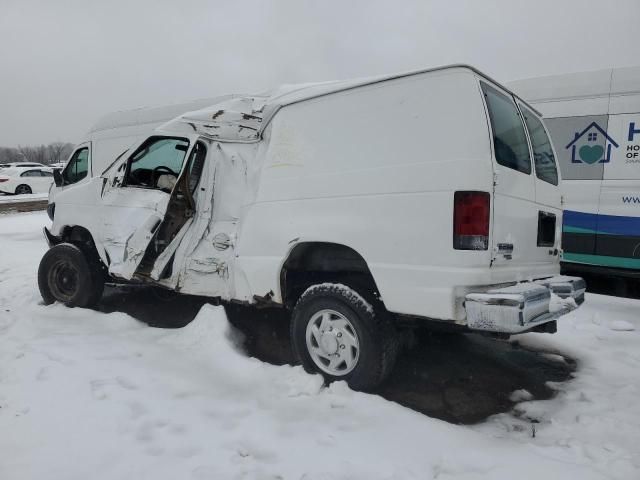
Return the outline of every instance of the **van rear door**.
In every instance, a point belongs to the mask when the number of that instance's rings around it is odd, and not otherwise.
[[[562,217],[562,200],[555,152],[549,135],[541,119],[529,108],[521,103],[518,104],[526,126],[534,161],[536,202],[538,206],[538,216],[537,239],[538,255],[542,263],[550,257],[554,260],[559,257],[559,251],[561,235]]]
[[[536,184],[529,143],[524,121],[512,95],[482,81],[481,86],[486,105],[492,139],[494,166],[494,178],[492,247],[493,249],[491,267],[513,271],[503,280],[525,279],[536,274],[535,265],[549,263],[550,258],[547,247],[539,247],[537,242],[540,210],[536,201]]]

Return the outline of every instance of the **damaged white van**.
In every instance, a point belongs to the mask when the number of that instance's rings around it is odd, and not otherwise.
[[[485,75],[468,66],[453,66],[370,79],[287,87],[268,95],[224,97],[209,107],[184,113],[145,134],[122,152],[111,149],[110,166],[93,149],[109,135],[103,130],[93,134],[74,152],[65,170],[57,176],[49,210],[53,223],[45,232],[51,247],[43,257],[37,277],[45,303],[59,301],[72,306],[90,306],[100,299],[105,282],[148,283],[183,293],[251,304],[278,304],[292,310],[291,337],[295,353],[307,370],[322,373],[328,380],[345,379],[355,389],[369,389],[380,383],[393,367],[400,325],[436,323],[470,331],[507,335],[530,331],[555,332],[555,320],[582,301],[586,285],[579,277],[558,277],[561,210],[558,174],[550,139],[536,111]],[[567,300],[550,302],[552,292]]]

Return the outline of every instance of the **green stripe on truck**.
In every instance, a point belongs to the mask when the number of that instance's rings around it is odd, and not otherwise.
[[[596,265],[605,266],[624,268],[640,269],[640,259],[620,257],[583,254],[568,253],[563,253],[563,261]]]

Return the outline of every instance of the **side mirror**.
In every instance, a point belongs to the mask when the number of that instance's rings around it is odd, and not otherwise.
[[[60,170],[59,169],[55,169],[54,168],[53,173],[54,182],[57,187],[59,187],[63,186],[64,181]]]

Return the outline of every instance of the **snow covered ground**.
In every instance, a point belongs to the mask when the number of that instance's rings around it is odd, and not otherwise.
[[[562,320],[557,335],[529,334],[514,338],[525,344],[565,354],[579,361],[575,380],[555,386],[559,395],[548,401],[527,401],[528,392],[514,392],[513,397],[523,400],[512,413],[495,416],[474,427],[457,426],[422,415],[376,396],[352,392],[341,382],[324,389],[320,377],[305,374],[300,367],[267,365],[243,353],[241,335],[228,324],[222,307],[204,306],[194,321],[182,330],[153,329],[124,314],[40,305],[35,273],[45,247],[40,228],[48,222],[45,214],[40,212],[0,216],[0,479],[297,479],[556,479],[640,479],[640,302],[588,294],[585,305]]]

